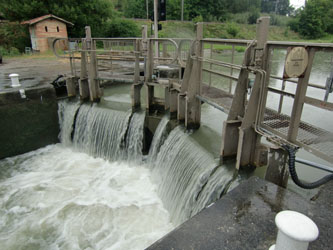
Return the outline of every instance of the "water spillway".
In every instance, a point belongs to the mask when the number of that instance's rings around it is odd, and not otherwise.
[[[23,246],[35,249],[143,249],[212,202],[221,195],[232,179],[232,172],[222,167],[218,167],[212,155],[204,150],[180,126],[169,132],[167,117],[162,119],[155,133],[148,156],[142,154],[145,114],[119,111],[102,108],[95,105],[80,105],[74,102],[63,101],[59,103],[60,138],[61,144],[52,145],[30,153],[0,161],[0,243],[8,249],[17,249]]]

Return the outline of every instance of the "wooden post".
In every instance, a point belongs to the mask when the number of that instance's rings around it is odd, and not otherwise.
[[[202,50],[203,28],[203,23],[198,23],[197,26],[196,42],[195,58],[192,69],[188,87],[187,98],[185,108],[185,125],[187,129],[196,129],[200,127],[201,111],[201,102],[196,96],[201,94],[202,69]]]
[[[85,100],[89,99],[89,88],[87,74],[87,65],[86,67],[87,62],[87,58],[85,50],[87,49],[86,39],[82,39],[82,43],[81,60],[81,67],[79,85],[80,98],[81,100]],[[87,36],[86,37],[87,39]]]

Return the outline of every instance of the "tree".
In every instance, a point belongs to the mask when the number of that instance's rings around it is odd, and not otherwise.
[[[289,25],[293,30],[298,32],[302,35],[307,38],[311,38],[313,39],[321,37],[327,32],[333,34],[333,22],[332,18],[333,12],[333,0],[308,0],[306,6],[298,12],[294,21]]]
[[[70,28],[69,32],[71,36],[79,37],[84,36],[84,27],[88,25],[92,27],[92,32],[94,36],[99,36],[103,34],[103,25],[107,19],[111,18],[113,13],[114,13],[111,1],[107,0],[60,0],[56,1],[48,0],[0,0],[0,9],[6,19],[13,21],[20,21],[27,20],[48,14],[52,14],[74,23],[74,27]]]

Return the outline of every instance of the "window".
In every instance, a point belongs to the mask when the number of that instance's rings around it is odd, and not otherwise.
[[[45,27],[45,31],[48,32],[48,29],[46,25]]]
[[[57,25],[57,32],[59,32],[59,27]]]

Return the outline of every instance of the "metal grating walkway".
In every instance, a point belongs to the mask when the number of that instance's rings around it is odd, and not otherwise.
[[[298,132],[297,141],[293,144],[295,144],[316,155],[330,162],[333,162],[333,133],[317,127],[305,122],[301,122],[299,128]],[[290,121],[290,117],[284,114],[280,114],[274,110],[266,108],[263,121],[261,126],[273,134],[286,140],[287,140],[288,133]],[[215,103],[220,106],[228,113],[230,109],[232,101],[233,96],[223,90],[219,89],[203,84],[202,89],[202,96],[210,101]]]

